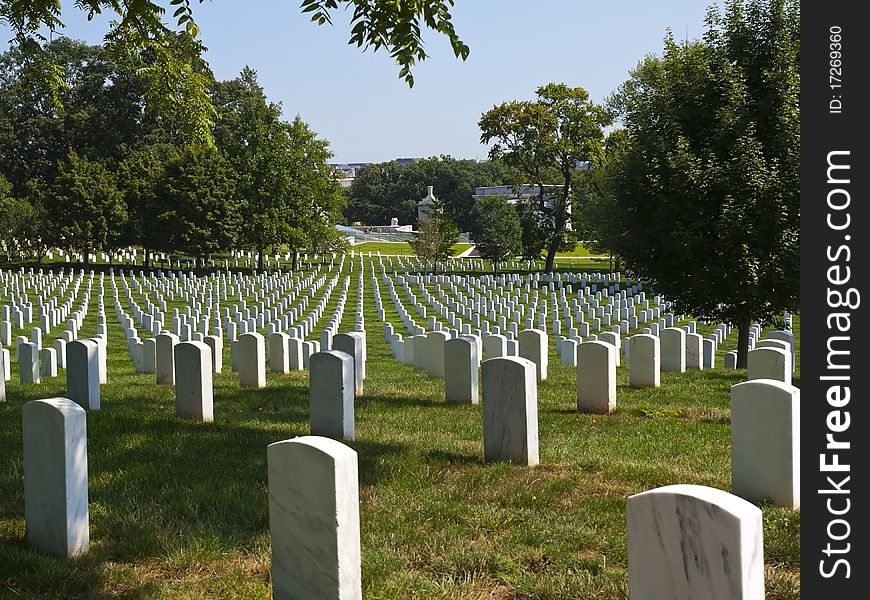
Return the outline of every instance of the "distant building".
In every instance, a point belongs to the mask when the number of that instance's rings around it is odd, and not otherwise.
[[[342,187],[350,187],[360,171],[371,163],[330,163],[329,166],[333,169],[337,176],[337,180]]]
[[[418,222],[422,222],[430,217],[435,209],[434,206],[437,201],[433,192],[434,186],[427,186],[427,196],[425,197],[417,203],[417,212]]]
[[[490,196],[507,196],[510,203],[514,204],[521,198],[535,198],[539,196],[541,191],[541,187],[543,187],[544,197],[544,205],[548,208],[552,208],[552,196],[560,190],[562,186],[558,185],[546,185],[541,186],[530,184],[523,184],[520,187],[518,196],[513,186],[504,185],[500,186],[477,187],[472,197],[476,202],[482,198]],[[567,207],[567,211],[570,216],[571,213],[571,206],[569,202]],[[570,219],[566,227],[570,230],[571,226]]]

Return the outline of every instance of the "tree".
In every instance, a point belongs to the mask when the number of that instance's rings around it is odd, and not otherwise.
[[[437,270],[437,264],[451,256],[453,246],[458,242],[459,232],[457,227],[443,212],[443,206],[436,202],[428,218],[424,219],[419,226],[417,236],[410,244],[418,259],[425,263],[433,263],[433,272]]]
[[[46,45],[43,52],[64,71],[64,87],[57,93],[62,104],[54,104],[51,90],[28,79],[27,57],[16,47],[0,55],[0,169],[13,185],[16,195],[23,196],[31,179],[46,185],[57,175],[57,166],[66,159],[69,148],[79,156],[94,161],[115,163],[132,152],[154,143],[169,141],[176,126],[166,119],[157,119],[145,110],[145,82],[133,66],[118,61],[102,47],[92,46],[67,38],[59,38]]]
[[[749,328],[753,320],[767,321],[799,306],[799,3],[789,0],[728,0],[724,16],[714,7],[709,10],[704,40],[678,45],[668,33],[662,57],[643,60],[611,100],[626,128],[624,148],[611,157],[620,165],[600,199],[615,217],[599,224],[600,243],[623,257],[628,270],[648,282],[684,312],[731,323],[738,327],[738,366],[746,366]]]
[[[203,148],[189,147],[167,164],[164,177],[158,186],[158,195],[161,208],[157,222],[152,225],[165,233],[163,249],[181,251],[195,257],[200,266],[204,266],[215,252],[229,249],[236,240],[239,226],[239,208],[235,196],[235,173],[227,161],[214,148]]]
[[[74,5],[90,17],[108,9],[118,15],[106,37],[108,49],[118,58],[138,65],[140,74],[146,79],[148,108],[156,112],[180,117],[185,138],[210,145],[215,113],[207,92],[211,82],[199,67],[204,47],[198,38],[199,28],[194,19],[192,0],[169,0],[176,32],[162,21],[166,8],[153,1],[111,2],[104,0],[79,0]],[[455,55],[465,60],[470,50],[457,35],[449,13],[454,0],[303,0],[300,9],[320,25],[331,23],[331,13],[340,6],[353,9],[350,44],[375,51],[385,49],[399,66],[399,76],[405,79],[409,86],[413,85],[412,66],[427,58],[421,34],[421,26],[434,30],[448,38]],[[13,45],[24,54],[27,79],[50,90],[54,105],[61,105],[60,93],[63,88],[64,69],[45,51],[45,30],[55,32],[64,26],[60,19],[62,2],[0,0],[0,19],[8,23],[14,33]]]
[[[416,221],[416,204],[423,195],[419,191],[419,182],[412,170],[393,161],[368,165],[364,167],[354,179],[349,189],[347,207],[344,213],[348,223],[361,223],[366,225],[389,224],[392,218],[397,218],[400,224],[410,224]]]
[[[144,268],[150,268],[151,252],[160,246],[165,237],[165,231],[154,224],[160,221],[160,213],[163,208],[159,195],[159,187],[164,177],[166,164],[178,155],[178,151],[174,146],[156,144],[130,154],[117,166],[118,179],[121,183],[128,220],[124,240],[129,245],[140,245],[144,252]]]
[[[359,222],[365,224],[388,224],[391,218],[396,217],[401,224],[415,223],[416,217],[416,204],[425,194],[427,186],[433,186],[436,195],[442,202],[445,213],[457,224],[461,231],[470,231],[474,204],[473,195],[477,187],[508,184],[514,177],[514,171],[497,159],[479,163],[443,155],[419,160],[407,165],[401,165],[393,161],[366,166],[354,180],[349,190],[348,206],[345,215],[350,223]]]
[[[293,251],[293,269],[298,268],[298,251],[302,248],[341,248],[344,236],[339,233],[335,227],[345,207],[345,197],[331,167],[326,163],[332,156],[328,142],[320,138],[298,115],[287,127],[291,151],[288,164],[288,174],[293,184],[288,202],[294,218],[289,237],[286,242]]]
[[[291,172],[291,144],[287,126],[281,119],[281,107],[268,101],[253,69],[245,67],[237,79],[217,85],[214,95],[219,117],[215,133],[216,142],[236,171],[236,191],[239,199],[242,219],[240,241],[244,247],[252,248],[258,255],[257,269],[262,271],[266,249],[288,241],[294,221],[299,216],[293,213],[290,198],[295,184]]]
[[[109,250],[113,232],[122,228],[126,219],[126,214],[121,192],[117,188],[114,175],[105,165],[80,157],[71,149],[66,160],[59,165],[59,172],[51,188],[48,207],[54,227],[54,240],[58,246],[72,250],[82,255],[85,267],[89,264],[90,254]]]
[[[478,201],[474,209],[474,218],[471,232],[473,241],[480,256],[491,261],[496,271],[500,263],[519,254],[522,248],[522,234],[520,220],[516,210],[510,203],[506,196],[488,196]]]
[[[523,183],[537,185],[538,194],[533,200],[520,199],[528,205],[522,213],[532,233],[527,238],[544,240],[543,248],[546,252],[546,271],[551,272],[554,267],[556,254],[559,250],[572,248],[575,240],[568,229],[571,211],[571,190],[580,162],[595,159],[602,151],[603,127],[610,124],[611,118],[605,109],[590,102],[588,93],[581,87],[572,88],[564,84],[547,84],[536,89],[537,101],[513,101],[496,106],[482,115],[479,124],[482,144],[496,141],[490,151],[491,158],[502,158],[507,165],[515,168],[526,181],[516,181],[517,189]],[[544,184],[558,184],[557,190],[548,194]]]
[[[459,160],[444,155],[417,161],[406,167],[411,171],[411,178],[417,182],[418,191],[416,198],[422,198],[425,194],[426,187],[432,185],[437,198],[443,203],[444,213],[463,231],[470,231],[474,204],[473,196],[477,187],[502,185],[510,182],[515,174],[502,161],[496,160],[478,163],[467,160]]]

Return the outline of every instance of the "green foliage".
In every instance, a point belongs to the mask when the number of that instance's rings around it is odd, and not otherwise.
[[[400,68],[399,74],[412,88],[414,81],[411,69],[417,62],[421,62],[427,58],[420,31],[422,24],[448,38],[455,56],[465,60],[469,54],[469,49],[456,34],[451,18],[450,10],[455,0],[406,0],[402,2],[383,0],[303,0],[301,7],[303,13],[312,13],[311,20],[319,25],[331,22],[330,11],[342,5],[353,7],[352,26],[349,43],[365,49],[372,48],[374,52],[384,47]]]
[[[159,220],[160,211],[164,208],[159,195],[159,187],[165,174],[166,163],[177,156],[178,151],[173,145],[152,145],[128,155],[117,167],[118,182],[122,186],[128,221],[124,239],[127,244],[140,246],[144,249],[146,266],[150,263],[150,252],[159,246],[166,236],[161,229],[154,226]]]
[[[576,176],[578,162],[595,160],[602,152],[603,128],[611,123],[611,118],[605,109],[590,102],[588,93],[581,87],[572,88],[564,84],[547,84],[536,89],[537,101],[511,101],[494,107],[482,115],[479,124],[482,144],[495,142],[490,151],[490,157],[503,159],[505,163],[518,171],[516,186],[526,183],[538,186],[539,194],[534,198],[521,200],[520,213],[524,231],[524,254],[532,258],[545,249],[547,253],[546,271],[553,271],[556,252],[573,248],[576,239],[568,228],[571,212],[571,190]],[[555,193],[546,193],[544,184],[559,185]]]
[[[369,165],[362,169],[354,180],[349,190],[348,204],[344,214],[349,223],[360,223],[366,225],[387,225],[393,217],[398,218],[400,224],[414,223],[416,219],[416,203],[423,195],[425,184],[421,185],[414,173],[406,166],[400,165],[394,161]]]
[[[496,265],[519,254],[522,248],[522,231],[519,217],[515,209],[505,196],[488,196],[479,200],[474,210],[474,223],[471,231],[473,240],[480,256],[491,261]]]
[[[437,268],[438,262],[445,260],[453,255],[453,246],[457,243],[460,231],[454,222],[443,213],[443,206],[436,202],[428,217],[422,220],[418,228],[417,237],[409,242],[418,259],[426,263],[431,263],[434,272]]]
[[[298,115],[291,123],[281,120],[281,107],[268,101],[253,69],[246,67],[237,79],[215,85],[214,97],[220,118],[215,129],[215,139],[237,173],[237,189],[242,219],[240,247],[250,248],[258,252],[258,268],[263,269],[263,251],[285,243],[294,249],[310,247],[315,240],[324,248],[336,245],[339,235],[333,227],[344,205],[344,198],[327,162],[332,155],[326,141],[320,139]]]
[[[101,0],[77,0],[74,7],[87,13],[89,18],[106,10],[117,15],[105,37],[107,50],[117,59],[135,66],[137,74],[146,82],[145,96],[149,110],[176,120],[180,125],[179,133],[189,142],[209,145],[213,143],[211,128],[215,121],[216,113],[208,93],[212,79],[201,57],[205,49],[198,37],[200,30],[194,18],[193,0],[170,0],[171,20],[168,26],[163,20],[167,8],[153,1],[122,2]],[[354,9],[349,43],[365,49],[386,49],[399,67],[399,76],[413,86],[412,66],[427,58],[421,34],[421,25],[447,37],[457,58],[467,59],[469,49],[456,34],[450,12],[454,0],[416,0],[397,2],[390,0],[303,0],[301,7],[318,24],[331,23],[331,12],[341,7]],[[62,91],[66,86],[66,69],[47,50],[48,43],[43,32],[63,29],[60,0],[42,1],[0,0],[0,19],[8,24],[14,32],[13,46],[23,57],[23,75],[28,87],[39,87],[47,91],[49,102],[55,109],[63,106]]]
[[[236,177],[231,165],[214,149],[189,147],[166,164],[165,175],[158,185],[157,192],[161,208],[157,222],[153,224],[164,236],[162,247],[168,250],[179,250],[195,257],[203,264],[216,252],[230,249],[237,236],[239,227],[239,207],[235,197]]]
[[[81,254],[86,265],[89,261],[88,254],[111,250],[115,232],[123,227],[126,217],[122,193],[118,190],[114,175],[105,165],[79,156],[71,150],[66,160],[59,164],[59,172],[51,187],[48,208],[53,226],[54,242],[59,246]]]
[[[399,218],[399,224],[410,224],[416,222],[416,203],[425,195],[427,186],[433,186],[435,195],[443,203],[444,211],[457,225],[461,231],[469,231],[472,225],[473,195],[477,187],[508,184],[514,177],[514,172],[501,161],[495,160],[478,163],[442,155],[419,160],[409,164],[401,165],[393,161],[371,165],[364,168],[354,180],[350,188],[348,206],[344,214],[350,223],[358,222],[367,225],[387,225],[393,217]]]
[[[52,92],[48,87],[36,85],[26,79],[27,59],[20,50],[14,48],[0,55],[0,171],[6,175],[18,195],[25,196],[29,185],[49,185],[56,175],[58,162],[65,161],[69,148],[88,160],[115,162],[152,143],[170,141],[175,126],[168,118],[159,119],[145,110],[145,82],[130,65],[117,61],[105,49],[65,38],[60,38],[45,46],[44,53],[64,69],[64,88],[59,90],[60,106],[53,104]]]
[[[611,218],[596,222],[600,244],[623,257],[627,267],[673,301],[679,310],[741,326],[740,361],[745,357],[749,321],[767,320],[799,305],[799,3],[780,0],[728,0],[724,16],[714,8],[709,11],[707,32],[702,41],[678,45],[668,34],[662,58],[646,58],[611,100],[627,130],[608,158],[607,179],[596,202],[600,203],[598,214],[609,210]]]

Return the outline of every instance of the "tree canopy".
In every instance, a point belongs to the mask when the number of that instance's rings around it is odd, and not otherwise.
[[[799,306],[799,3],[788,0],[728,0],[723,14],[713,7],[708,14],[706,36],[700,41],[678,45],[670,34],[666,37],[663,56],[645,58],[611,100],[626,129],[608,154],[610,180],[599,186],[596,212],[610,216],[595,223],[600,244],[621,256],[630,272],[646,280],[687,313],[730,322],[740,327],[738,365],[745,366],[750,321],[767,321]]]
[[[514,171],[498,160],[479,162],[457,159],[443,155],[439,157],[430,157],[407,164],[401,164],[392,161],[365,166],[354,180],[348,192],[348,205],[344,214],[349,222],[359,222],[366,225],[388,224],[393,217],[398,218],[400,224],[414,224],[416,220],[416,203],[425,196],[427,186],[433,186],[435,195],[442,203],[444,211],[462,231],[469,231],[472,225],[474,202],[472,197],[477,187],[501,185],[508,183],[514,178]]]
[[[194,8],[204,0],[134,1],[78,0],[73,5],[91,17],[106,11],[118,16],[105,36],[107,49],[118,60],[132,64],[146,83],[146,107],[155,114],[172,116],[181,126],[181,132],[188,141],[211,144],[213,140],[211,128],[217,116],[209,94],[211,79],[201,55],[206,51],[200,40]],[[341,7],[353,9],[349,44],[365,49],[385,50],[399,67],[399,75],[412,87],[414,80],[411,68],[427,58],[421,31],[425,27],[446,37],[456,57],[466,60],[470,49],[458,36],[452,21],[453,0],[302,0],[301,11],[319,25],[332,24],[332,14]],[[13,45],[23,58],[21,66],[26,85],[49,89],[52,105],[62,106],[67,67],[48,52],[44,30],[55,32],[63,28],[60,0],[46,1],[0,0],[0,19],[8,23],[14,33]]]
[[[281,106],[268,101],[252,69],[246,68],[235,80],[210,83],[209,95],[217,109],[212,153],[193,152],[209,146],[186,144],[179,123],[171,116],[157,116],[145,111],[147,84],[132,63],[116,60],[106,48],[61,38],[46,45],[46,51],[65,65],[66,81],[60,106],[52,103],[48,87],[29,87],[24,80],[22,53],[15,48],[0,55],[0,169],[3,179],[0,219],[5,228],[1,241],[9,256],[40,258],[50,246],[61,247],[83,256],[128,245],[143,247],[147,267],[153,251],[190,252],[202,258],[228,248],[258,250],[261,267],[263,251],[286,245],[296,249],[334,246],[337,234],[333,227],[343,207],[343,196],[327,162],[331,157],[328,142],[320,139],[299,116],[290,122],[283,119]],[[93,195],[112,186],[119,195],[118,213],[108,220],[88,208],[100,199]],[[206,182],[204,198],[196,198],[190,181]],[[228,182],[226,190],[211,189],[210,174]],[[178,202],[191,200],[193,207],[180,207]],[[82,211],[74,210],[77,201],[84,202]],[[200,224],[200,215],[213,222]]]
[[[487,196],[479,200],[474,208],[473,225],[471,230],[472,238],[477,251],[482,258],[489,259],[497,270],[499,264],[519,254],[522,249],[522,233],[519,215],[506,196]]]
[[[556,252],[573,248],[575,240],[569,229],[571,211],[571,190],[580,164],[597,158],[602,153],[603,128],[611,123],[611,117],[605,109],[591,102],[587,91],[581,87],[570,87],[564,84],[547,84],[536,89],[537,101],[510,101],[494,107],[482,115],[479,122],[482,144],[494,143],[490,151],[491,158],[500,158],[519,173],[515,183],[518,189],[521,184],[537,185],[538,197],[520,200],[525,204],[522,214],[525,228],[528,232],[523,239],[540,244],[537,250],[546,250],[546,271],[553,271]],[[559,186],[556,190],[547,191],[546,184]]]

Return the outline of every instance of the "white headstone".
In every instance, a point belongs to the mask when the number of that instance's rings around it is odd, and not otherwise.
[[[312,435],[324,436],[336,439],[354,440],[354,371],[353,358],[345,352],[333,350],[311,354],[309,365],[310,370],[309,383],[310,417]]]
[[[172,385],[175,383],[174,360],[174,348],[179,342],[178,336],[169,332],[163,332],[156,336],[156,381],[158,385]]]
[[[444,358],[445,398],[446,402],[478,404],[478,365],[477,346],[474,341],[463,338],[448,339],[444,344]]]
[[[22,342],[18,344],[19,360],[19,380],[21,384],[31,384],[40,383],[39,349],[36,343],[30,342]]]
[[[68,398],[87,410],[98,410],[100,406],[99,361],[97,343],[91,339],[73,340],[67,344],[67,365],[66,372],[67,394]]]
[[[764,600],[764,576],[761,509],[745,500],[721,490],[704,486],[680,484],[661,487],[630,496],[627,501],[629,593],[631,600]]]
[[[547,376],[549,356],[548,353],[548,337],[545,332],[535,329],[524,329],[518,333],[518,352],[520,357],[530,360],[536,365],[536,376],[538,381],[546,380]]]
[[[25,534],[27,544],[41,551],[63,557],[71,558],[86,552],[89,546],[88,485],[86,413],[79,405],[66,398],[52,398],[27,402],[22,409],[24,457],[23,461]]]
[[[629,385],[634,388],[653,387],[658,387],[660,383],[661,357],[660,352],[660,341],[658,337],[646,334],[636,334],[629,339],[631,361],[629,368]]]
[[[363,347],[364,341],[362,337],[352,332],[350,333],[339,333],[334,335],[332,339],[332,349],[345,353],[353,358],[354,364],[354,373],[355,395],[360,397],[363,393]]]
[[[686,365],[686,369],[703,369],[703,337],[697,333],[687,333],[685,337],[686,351],[685,355]]]
[[[270,444],[267,450],[270,527],[272,552],[272,577],[273,599],[278,600],[321,598],[335,600],[361,600],[361,555],[357,453],[336,440],[317,436],[306,436]]]
[[[616,349],[612,344],[598,341],[580,343],[577,347],[576,388],[576,403],[578,412],[598,414],[608,414],[616,408],[616,364],[615,359]]]
[[[773,379],[790,385],[792,380],[791,357],[790,353],[786,350],[770,347],[758,347],[747,354],[747,376],[748,380],[763,379]]]
[[[769,500],[778,506],[800,507],[800,389],[776,380],[756,379],[731,386],[732,493],[753,502]]]
[[[263,335],[257,332],[248,332],[239,336],[238,342],[238,367],[240,386],[246,388],[261,388],[266,386],[265,355],[265,341]]]
[[[177,416],[209,422],[213,420],[213,363],[210,347],[204,342],[193,341],[178,343],[174,349],[175,373],[175,412]]]
[[[516,357],[501,357],[482,361],[482,387],[484,455],[485,462],[506,461],[529,466],[537,465],[539,461],[537,404],[537,377],[535,364],[527,359]]]
[[[684,329],[669,327],[662,330],[660,336],[661,370],[668,372],[684,372],[686,369],[686,333]]]

